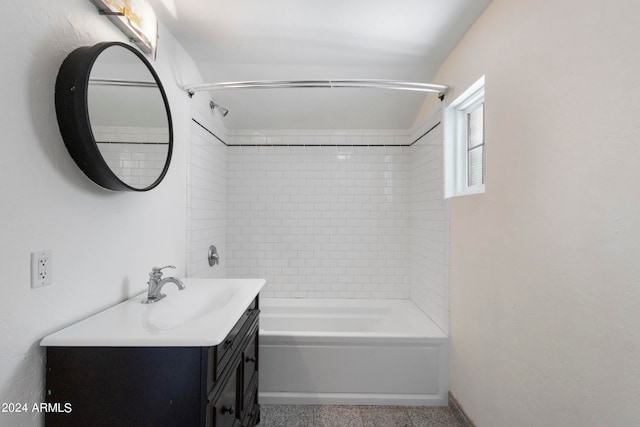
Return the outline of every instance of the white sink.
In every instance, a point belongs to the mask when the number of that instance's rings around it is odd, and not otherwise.
[[[165,291],[167,297],[155,303],[145,304],[141,319],[143,326],[153,332],[177,328],[208,314],[215,310],[220,310],[230,303],[234,294],[234,288],[231,284],[225,283],[215,286],[208,286],[201,282],[192,283],[180,291],[176,288],[175,292]],[[165,288],[176,287],[174,283],[166,283]],[[128,301],[133,304],[138,301]],[[142,294],[145,299],[147,294]]]
[[[181,279],[185,286],[185,290],[180,290],[172,283],[167,283],[162,290],[168,297],[152,304],[140,304],[146,298],[146,292],[53,334],[48,336],[41,341],[41,346],[208,346],[219,345],[265,284],[265,279],[189,279]]]

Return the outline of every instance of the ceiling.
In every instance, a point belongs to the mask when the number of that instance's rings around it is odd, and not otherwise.
[[[491,0],[196,0],[150,0],[160,20],[178,40],[195,61],[206,83],[252,80],[364,79],[386,79],[445,84],[432,81],[440,65]],[[308,89],[253,89],[200,92],[193,96],[207,96],[231,111],[223,120],[229,129],[409,129],[414,123],[426,96],[437,95],[414,92],[373,89]]]

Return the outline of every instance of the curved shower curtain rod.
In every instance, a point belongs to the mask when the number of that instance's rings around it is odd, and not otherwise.
[[[437,93],[441,101],[449,88],[449,86],[443,85],[393,80],[365,79],[332,79],[330,80],[297,80],[275,81],[266,80],[260,81],[248,81],[216,83],[192,84],[184,86],[184,90],[192,97],[198,91],[208,91],[238,89],[311,88],[364,88],[383,89],[428,92]]]

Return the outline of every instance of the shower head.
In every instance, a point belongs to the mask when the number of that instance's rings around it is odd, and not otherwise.
[[[210,107],[213,111],[214,108],[218,108],[219,111],[222,116],[222,117],[226,117],[229,112],[229,110],[221,106],[213,101],[210,101]]]

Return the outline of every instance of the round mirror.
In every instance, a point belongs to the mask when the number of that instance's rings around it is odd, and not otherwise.
[[[112,190],[147,191],[158,185],[164,177],[169,167],[173,143],[171,115],[166,95],[157,75],[143,55],[129,45],[115,41],[76,49],[63,62],[57,77],[55,98],[58,123],[66,146],[74,160],[87,176],[99,185]]]

